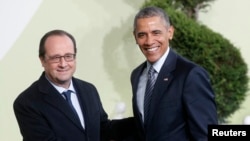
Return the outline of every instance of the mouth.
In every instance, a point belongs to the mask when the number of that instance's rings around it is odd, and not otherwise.
[[[56,70],[60,73],[65,73],[69,71],[65,69],[58,69],[60,70]]]
[[[149,52],[153,52],[157,50],[159,48],[157,47],[153,47],[149,48],[145,48],[145,50]]]

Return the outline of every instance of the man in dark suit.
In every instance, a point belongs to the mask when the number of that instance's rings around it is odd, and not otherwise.
[[[208,132],[206,127],[210,124],[217,124],[217,110],[215,100],[215,96],[210,83],[209,76],[205,69],[198,65],[180,56],[170,48],[169,42],[173,37],[174,29],[170,22],[168,15],[162,9],[155,7],[147,7],[140,10],[135,17],[134,22],[134,32],[133,32],[136,42],[146,59],[147,60],[132,71],[131,79],[133,94],[133,110],[139,132],[139,140],[144,141],[206,141]],[[154,80],[151,85],[152,91],[151,94],[146,86],[148,79],[153,79]],[[153,66],[153,74],[148,74],[148,70]],[[149,100],[144,101],[147,97],[149,92]]]
[[[18,96],[14,102],[14,112],[20,128],[20,131],[23,137],[23,141],[96,141],[112,139],[116,139],[118,140],[126,136],[130,130],[127,129],[127,125],[130,125],[131,118],[117,121],[110,121],[102,106],[98,92],[94,85],[85,81],[72,77],[76,69],[76,61],[75,59],[77,50],[75,40],[73,36],[65,31],[61,30],[54,30],[45,34],[40,41],[39,52],[39,56],[41,63],[44,68],[44,71],[38,80],[33,83],[30,87],[25,90]],[[63,92],[69,92],[68,95]]]

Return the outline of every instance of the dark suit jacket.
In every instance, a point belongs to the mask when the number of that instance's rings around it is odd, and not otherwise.
[[[146,66],[146,62],[137,67],[131,74],[131,80],[133,92],[133,111],[138,124],[139,134],[139,140],[146,141],[203,141],[207,140],[207,124],[217,124],[217,113],[216,109],[215,96],[210,84],[208,73],[201,67],[189,61],[178,55],[171,49],[159,73],[154,87],[152,99],[149,112],[150,116],[146,128],[144,128],[141,118],[141,115],[138,109],[136,95],[139,78]]]
[[[55,88],[53,87],[45,77],[44,72],[38,81],[35,82],[28,88],[18,96],[14,102],[14,110],[20,129],[21,133],[23,137],[23,141],[100,141],[100,136],[106,137],[111,134],[110,129],[113,124],[109,121],[106,113],[103,108],[97,91],[95,87],[91,84],[87,82],[74,78],[72,79],[74,88],[75,87],[81,108],[83,112],[85,123],[85,130],[81,125],[79,120],[70,108],[68,104]]]

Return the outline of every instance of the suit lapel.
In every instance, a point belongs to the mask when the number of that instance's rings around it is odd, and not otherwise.
[[[73,84],[75,88],[79,102],[83,115],[81,116],[84,116],[85,129],[87,128],[89,121],[88,123],[89,118],[91,121],[91,117],[88,116],[91,115],[87,112],[89,111],[88,107],[90,106],[87,106],[93,104],[94,103],[89,103],[88,98],[89,100],[88,95],[89,94],[91,94],[91,92],[87,92],[89,91],[84,87],[84,85],[79,84],[79,81],[77,79],[73,78]]]
[[[44,92],[44,99],[47,103],[63,113],[72,123],[78,127],[83,130],[83,129],[79,120],[79,119],[74,113],[66,101],[60,94],[49,82],[45,77],[44,73],[40,78],[39,81],[39,89],[43,94]]]
[[[150,121],[155,114],[153,113],[155,112],[157,107],[158,107],[159,102],[161,99],[163,95],[168,94],[164,92],[168,89],[169,84],[171,83],[174,78],[174,77],[172,74],[173,70],[175,69],[176,63],[176,55],[171,49],[159,73],[155,84],[154,87],[152,98],[150,106],[149,115],[149,124],[151,123]],[[148,127],[150,127],[149,125]]]
[[[140,117],[139,120],[140,118],[140,123],[142,123],[144,122],[142,120],[142,116],[138,108],[137,103],[137,92],[139,80],[141,75],[143,71],[146,67],[146,62],[145,62],[139,66],[134,72],[135,72],[131,78],[132,78],[131,83],[132,81],[133,100],[133,107],[135,116]],[[142,124],[142,126],[143,128],[143,124]]]

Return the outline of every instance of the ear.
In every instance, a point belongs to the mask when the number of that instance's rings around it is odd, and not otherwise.
[[[136,33],[134,29],[133,34],[136,44],[138,44],[137,41],[136,37]]]
[[[169,36],[169,40],[172,40],[174,35],[174,27],[172,26],[171,25],[168,29]]]
[[[44,68],[45,65],[45,61],[44,57],[39,57],[41,63]]]

